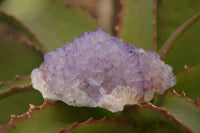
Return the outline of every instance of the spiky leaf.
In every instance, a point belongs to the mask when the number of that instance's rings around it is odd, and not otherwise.
[[[72,125],[67,129],[63,129],[58,133],[69,133],[67,132],[74,133],[107,133],[113,132],[118,133],[126,132],[127,133],[142,133],[142,130],[144,129],[135,126],[133,123],[134,122],[119,121],[115,119],[111,120],[106,120],[108,119],[104,118],[100,120],[96,121],[91,118],[90,119],[84,122],[79,124],[80,123],[75,123]]]
[[[20,115],[27,111],[28,107],[29,104],[40,105],[42,104],[43,99],[41,95],[38,91],[35,90],[30,87],[26,87],[28,88],[20,88],[24,90],[21,90],[18,88],[20,91],[17,91],[17,89],[14,89],[8,93],[3,95],[0,95],[0,108],[1,106],[0,115],[0,125],[7,124],[9,121],[12,114],[16,115]]]
[[[64,0],[23,0],[19,2],[18,0],[7,0],[2,3],[1,8],[1,9],[17,18],[30,28],[33,33],[37,35],[38,38],[42,41],[49,51],[55,50],[58,47],[68,42],[73,40],[75,36],[79,36],[82,32],[97,29],[99,26],[96,21],[91,18],[84,12],[80,9],[77,8],[73,6],[68,6],[66,5]]]
[[[169,38],[160,50],[161,58],[165,60],[165,62],[172,65],[175,73],[179,72],[183,70],[184,66],[194,66],[200,64],[200,58],[197,58],[200,56],[200,52],[199,51],[200,47],[198,42],[200,42],[200,37],[199,39],[198,34],[200,34],[200,28],[199,30],[200,24],[200,13],[197,13],[177,29]]]
[[[180,0],[157,0],[157,25],[158,43],[158,48],[161,48],[162,46],[170,36],[174,32],[175,32],[178,27],[179,27],[185,22],[189,19],[195,14],[197,14],[199,11],[200,0],[192,0],[194,1],[188,0],[181,0],[181,3]],[[191,42],[195,42],[197,41],[193,41]],[[189,43],[188,45],[190,45]]]
[[[155,102],[156,105],[163,107],[167,109],[169,113],[179,120],[184,126],[188,128],[192,131],[195,132],[199,132],[200,130],[199,124],[200,118],[200,117],[197,116],[200,116],[200,104],[198,100],[192,100],[186,97],[185,94],[186,93],[183,93],[180,95],[173,91],[173,93],[168,92]]]
[[[149,1],[143,0],[122,0],[121,2],[122,6],[122,10],[120,14],[120,21],[118,27],[117,25],[118,37],[123,39],[126,42],[134,44],[138,47],[142,47],[147,50],[148,49],[153,49],[155,47],[153,43],[153,22],[152,24],[153,18],[153,0],[147,0]]]
[[[200,65],[190,68],[187,68],[183,71],[179,73],[176,75],[177,79],[177,83],[174,87],[170,88],[171,90],[174,89],[178,92],[181,93],[183,90],[187,95],[187,96],[193,99],[197,98],[198,97],[199,99],[200,95],[200,91],[199,87],[200,88],[199,84],[200,74]]]
[[[17,132],[24,133],[28,132],[31,133],[40,132],[42,133],[57,132],[62,128],[67,128],[73,123],[76,121],[78,122],[82,122],[86,120],[91,117],[94,117],[94,119],[100,119],[104,117],[104,115],[101,110],[103,109],[93,108],[85,108],[83,107],[81,108],[69,106],[63,103],[59,102],[50,102],[46,100],[45,100],[42,106],[36,107],[32,105],[30,107],[28,111],[24,114],[20,116],[13,116],[11,120],[8,124],[1,127],[0,128],[0,132],[13,133]]]
[[[43,45],[29,29],[18,20],[11,16],[10,16],[7,14],[3,12],[0,12],[0,19],[1,25],[4,24],[9,25],[9,27],[11,27],[18,31],[18,32],[22,32],[29,40],[31,42],[28,42],[32,44],[30,45],[34,45],[35,48],[40,49],[43,53],[45,50],[45,49]],[[11,29],[7,29],[9,33],[10,32],[12,31]],[[10,33],[11,36],[13,36],[13,33]],[[3,28],[2,25],[1,28]],[[5,28],[4,30],[6,30]]]
[[[144,128],[145,129],[150,129],[154,127],[161,127],[165,128],[168,127],[170,127],[172,131],[181,132],[190,132],[191,130],[183,125],[182,124],[182,123],[173,116],[171,114],[170,115],[166,109],[157,107],[153,105],[150,103],[146,104],[148,105],[136,105],[131,107],[127,107],[119,116],[119,119],[124,120],[134,121],[136,125],[137,125]],[[165,124],[166,127],[164,127],[163,127]]]

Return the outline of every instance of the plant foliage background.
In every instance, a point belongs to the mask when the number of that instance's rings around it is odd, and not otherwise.
[[[198,99],[200,95],[199,81],[200,77],[200,0],[109,0],[105,5],[103,0],[19,0],[2,0],[0,6],[0,100],[0,132],[9,132],[13,133],[17,132],[21,133],[26,132],[32,133],[39,132],[43,133],[58,132],[134,132],[168,133],[175,132],[200,132],[200,104]],[[174,68],[174,72],[177,77],[177,84],[162,96],[155,96],[151,103],[147,103],[143,105],[127,106],[124,111],[116,113],[115,114],[100,108],[89,108],[85,107],[81,108],[73,107],[67,105],[61,102],[51,102],[43,99],[40,93],[32,88],[29,75],[34,68],[39,66],[43,61],[43,54],[53,50],[81,35],[85,31],[95,31],[99,26],[103,26],[105,30],[114,36],[121,38],[126,42],[134,44],[138,47],[142,47],[147,50],[150,49],[158,52],[163,60]],[[105,13],[106,11],[112,14]]]

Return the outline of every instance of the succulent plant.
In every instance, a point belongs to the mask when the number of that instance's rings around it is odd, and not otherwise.
[[[199,36],[200,32],[200,23],[199,0],[156,0],[119,0],[113,1],[114,5],[120,6],[114,10],[117,17],[113,19],[111,30],[106,30],[109,34],[101,29],[97,30],[100,26],[97,20],[85,5],[84,9],[77,0],[68,5],[65,0],[21,0],[20,3],[16,0],[3,0],[0,5],[0,82],[0,132],[7,132],[12,133],[19,132],[32,133],[39,132],[43,133],[56,132],[64,133],[67,132],[79,132],[83,133],[98,132],[136,132],[140,133],[147,132],[156,133],[183,132],[196,133],[200,132],[200,103],[198,99],[200,96],[199,86],[200,74],[200,40]],[[137,97],[136,101],[119,102],[115,98],[124,96]],[[43,93],[45,86],[38,89],[38,84],[44,81],[51,91],[47,93]],[[66,91],[74,95],[73,99],[65,98]],[[120,89],[118,95],[112,93],[116,88]],[[172,73],[172,67],[177,81],[175,86],[175,79]],[[122,78],[120,72],[126,73],[126,76]],[[66,70],[64,77],[61,70]],[[81,91],[84,91],[84,95],[79,95]],[[106,99],[103,97],[116,96]],[[78,96],[86,96],[86,100],[83,98]],[[78,65],[74,65],[73,62],[78,62]],[[37,75],[42,75],[40,80]],[[88,40],[95,43],[87,43]],[[160,93],[154,95],[154,91]],[[118,53],[122,54],[119,58]],[[80,37],[83,31],[84,35]]]

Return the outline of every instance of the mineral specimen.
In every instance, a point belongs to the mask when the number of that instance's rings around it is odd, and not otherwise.
[[[51,52],[44,55],[44,61],[39,68],[34,69],[31,75],[33,87],[41,92],[44,98],[62,101],[70,105],[77,106],[100,107],[107,109],[113,112],[115,112],[123,110],[124,105],[131,104],[136,104],[144,102],[149,102],[153,97],[155,92],[161,94],[167,89],[176,84],[176,79],[173,75],[171,66],[167,65],[159,59],[159,55],[152,51],[145,51],[141,48],[137,48],[133,45],[124,42],[120,39],[113,37],[106,33],[103,29],[99,28],[96,32],[84,32],[82,36],[67,44]]]

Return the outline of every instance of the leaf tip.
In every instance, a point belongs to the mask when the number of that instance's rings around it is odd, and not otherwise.
[[[20,79],[21,78],[23,78],[19,75],[16,75],[14,79],[16,81]]]
[[[31,104],[29,104],[29,108],[32,109],[33,109],[37,107]]]
[[[17,115],[11,114],[11,115],[11,120],[17,117],[15,116]]]
[[[184,97],[186,97],[186,95],[184,91],[182,91],[181,95]]]

